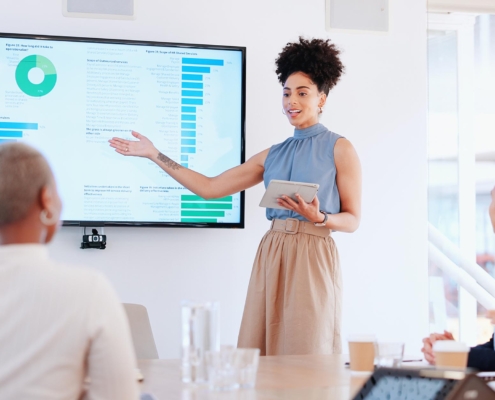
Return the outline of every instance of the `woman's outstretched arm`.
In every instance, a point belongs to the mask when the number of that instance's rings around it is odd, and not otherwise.
[[[111,147],[115,148],[115,151],[125,156],[137,156],[147,158],[155,163],[174,179],[188,189],[199,196],[206,199],[218,198],[233,194],[253,186],[263,181],[264,164],[269,148],[255,155],[244,163],[228,170],[215,177],[208,177],[192,170],[184,167],[159,151],[147,137],[138,133],[133,131],[132,135],[139,140],[131,141],[120,138],[112,138],[109,142]]]

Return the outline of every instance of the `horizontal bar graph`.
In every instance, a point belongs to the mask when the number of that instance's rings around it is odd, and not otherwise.
[[[204,84],[199,82],[182,82],[182,88],[185,89],[202,89],[204,88]]]
[[[197,222],[199,223],[218,222],[218,218],[223,218],[226,216],[226,212],[233,209],[233,196],[227,196],[215,199],[205,199],[199,196],[192,194],[183,194],[181,197],[181,222]]]
[[[190,217],[225,217],[225,211],[207,211],[203,210],[197,211],[186,210],[182,210],[181,212],[181,216]]]
[[[203,91],[187,90],[182,90],[182,96],[189,97],[203,97]]]
[[[193,73],[210,73],[211,71],[210,67],[206,67],[190,66],[183,66],[182,68],[182,72]]]
[[[224,60],[216,59],[204,59],[186,58],[182,58],[182,64],[199,65],[221,66],[225,65],[224,64]]]
[[[196,123],[186,122],[182,122],[181,124],[181,128],[184,129],[196,129]]]
[[[186,168],[188,168],[188,163],[181,163],[181,167],[182,166]]]
[[[181,201],[189,201],[187,202],[194,201],[199,201],[206,202],[204,201],[211,202],[230,202],[234,201],[232,196],[228,196],[220,198],[207,200],[199,196],[195,195],[181,195]]]
[[[21,131],[14,131],[4,130],[0,130],[0,137],[7,138],[22,138],[23,136],[23,132]]]
[[[183,203],[181,204],[181,208],[194,209],[210,209],[231,210],[232,208],[232,204],[230,203],[215,203],[205,202],[203,203],[199,202],[197,203]]]
[[[203,81],[203,75],[197,75],[187,74],[183,74],[182,76],[182,80],[187,81]]]
[[[184,113],[196,113],[196,107],[188,106],[182,106],[181,108],[181,112]]]
[[[23,130],[38,130],[39,127],[37,123],[21,122],[0,121],[0,144],[16,142],[18,138],[19,139],[23,138],[24,134]]]
[[[24,130],[38,130],[38,124],[36,123],[13,122],[12,122],[0,122],[0,129]]]
[[[217,221],[217,219],[211,218],[181,218],[181,222],[192,223],[216,223]]]
[[[220,67],[224,66],[224,60],[218,59],[200,58],[182,57],[182,64],[181,101],[181,162],[189,164],[191,160],[188,155],[192,155],[192,162],[194,162],[197,146],[196,136],[198,129],[201,134],[202,122],[202,118],[200,115],[198,127],[196,115],[198,106],[204,106],[203,98],[205,94],[204,90],[211,86],[211,74],[219,71],[215,68],[210,67]],[[204,74],[208,75],[208,84],[203,84]],[[199,217],[211,216],[212,215],[193,215]],[[207,98],[206,104],[210,104]],[[206,96],[211,94],[207,92]],[[217,222],[215,220],[210,222]]]
[[[184,105],[203,105],[203,101],[202,99],[188,98],[182,98],[181,103]]]

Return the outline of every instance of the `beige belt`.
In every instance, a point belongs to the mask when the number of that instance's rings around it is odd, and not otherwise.
[[[276,219],[272,220],[271,226],[271,230],[283,232],[289,234],[304,233],[322,237],[327,237],[331,235],[331,229],[324,227],[319,227],[310,222],[301,221],[293,218],[289,218],[285,220]]]

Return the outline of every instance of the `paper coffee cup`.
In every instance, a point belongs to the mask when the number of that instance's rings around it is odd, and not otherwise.
[[[364,372],[374,372],[375,347],[376,337],[373,335],[352,335],[348,337],[350,360],[350,367],[351,371]]]
[[[457,342],[452,340],[442,340],[434,343],[433,347],[433,351],[435,356],[435,363],[437,367],[444,368],[454,368],[463,369],[467,367],[468,356],[470,349],[467,345],[461,342]]]

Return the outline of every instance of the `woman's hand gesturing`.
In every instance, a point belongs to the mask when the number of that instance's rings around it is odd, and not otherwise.
[[[311,203],[306,203],[299,194],[295,194],[297,202],[288,196],[283,196],[277,200],[278,204],[289,210],[293,211],[302,216],[311,222],[321,222],[323,219],[323,214],[320,213],[319,205],[320,206],[318,197],[316,195]]]
[[[135,141],[131,141],[120,138],[113,137],[109,142],[111,147],[115,148],[116,152],[126,156],[137,156],[141,157],[150,158],[154,157],[158,154],[158,150],[154,146],[152,142],[145,136],[138,133],[139,132],[132,131],[133,136],[139,140]]]

